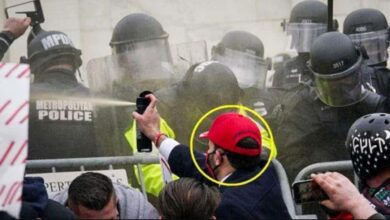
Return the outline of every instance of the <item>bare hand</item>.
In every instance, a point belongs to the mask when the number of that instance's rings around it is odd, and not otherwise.
[[[155,139],[157,135],[160,131],[160,116],[157,110],[156,106],[158,101],[156,97],[151,94],[149,94],[144,97],[149,98],[150,98],[151,102],[150,103],[143,114],[142,115],[136,112],[132,113],[133,118],[137,121],[137,125],[141,132],[145,134],[149,139],[155,141],[154,139]]]
[[[323,174],[312,174],[311,176],[314,181],[328,194],[329,200],[322,201],[321,204],[332,210],[344,211],[348,211],[353,215],[355,219],[366,219],[377,212],[370,206],[368,202],[359,192],[353,183],[347,178],[341,174],[336,172],[328,172]]]
[[[13,34],[15,38],[17,38],[24,34],[31,22],[31,18],[27,17],[22,19],[20,18],[11,18],[13,17],[9,18],[5,22],[3,30],[5,31],[9,31]]]

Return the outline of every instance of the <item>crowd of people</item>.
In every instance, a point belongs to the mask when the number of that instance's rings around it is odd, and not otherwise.
[[[295,58],[282,54],[282,61],[272,61],[264,56],[266,47],[258,37],[250,32],[239,30],[227,32],[211,52],[212,58],[200,63],[192,63],[185,73],[179,73],[180,68],[173,62],[167,33],[159,22],[150,15],[139,13],[130,14],[119,21],[115,27],[109,44],[113,52],[109,56],[92,60],[87,64],[89,87],[78,81],[77,74],[82,63],[81,52],[64,32],[40,29],[29,36],[26,61],[29,65],[33,76],[31,82],[29,125],[29,159],[48,159],[130,155],[137,154],[137,136],[140,131],[150,140],[175,176],[171,182],[164,182],[160,164],[141,165],[148,197],[156,197],[152,205],[136,188],[140,178],[132,169],[128,170],[132,180],[129,186],[115,183],[107,176],[94,172],[87,172],[74,179],[68,188],[49,199],[42,178],[25,177],[23,186],[22,209],[19,218],[108,219],[292,219],[291,214],[285,202],[279,177],[272,160],[278,159],[286,171],[290,182],[308,165],[320,162],[350,160],[359,185],[352,184],[350,175],[336,172],[314,173],[310,177],[327,195],[327,199],[319,203],[331,211],[327,215],[342,219],[390,219],[390,73],[387,64],[390,33],[386,18],[380,10],[366,8],[353,11],[345,18],[342,32],[338,32],[338,21],[334,20],[332,27],[328,27],[328,7],[318,0],[304,0],[293,6],[288,23],[284,21],[283,28],[291,38],[291,48],[297,52]],[[1,59],[14,40],[24,34],[31,22],[30,18],[8,18],[0,35],[0,55]],[[154,92],[145,96],[151,101],[143,114],[128,106],[101,106],[94,102],[95,98],[133,102],[145,89]],[[217,112],[206,119],[194,133],[193,128],[200,118],[212,109],[224,105],[243,106]],[[275,71],[271,87],[266,86],[267,74],[272,67]],[[268,122],[269,126],[244,109],[251,108]],[[0,212],[1,219],[13,219],[4,212]]]

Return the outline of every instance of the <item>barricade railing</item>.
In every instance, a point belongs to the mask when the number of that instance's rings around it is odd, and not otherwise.
[[[297,175],[295,179],[295,181],[303,180],[303,179],[308,177],[311,173],[323,172],[330,171],[348,171],[353,169],[351,160],[346,160],[344,161],[340,161],[324,162],[312,164],[306,167],[300,171]]]
[[[308,166],[304,168],[299,172],[295,178],[294,182],[301,181],[310,178],[310,174],[315,173],[321,173],[329,171],[333,172],[335,171],[339,172],[348,171],[353,171],[353,168],[352,163],[349,159],[344,161],[337,161],[327,162],[315,163]],[[294,202],[295,206],[295,210],[298,215],[302,215],[302,205],[296,204]],[[355,184],[356,186],[357,181],[356,176],[354,177]]]
[[[139,182],[142,192],[147,199],[146,194],[144,178],[142,172],[141,165],[148,164],[159,164],[159,159],[157,155],[136,154],[132,156],[124,156],[102,157],[80,158],[51,159],[31,160],[27,160],[27,169],[44,169],[51,170],[51,172],[56,172],[57,169],[68,169],[84,171],[86,167],[107,167],[107,169],[113,169],[113,166],[119,165],[130,166],[136,166],[139,177]]]
[[[132,156],[97,157],[85,158],[48,159],[34,160],[27,160],[27,169],[45,169],[50,170],[55,173],[57,169],[67,169],[84,171],[87,167],[107,167],[107,169],[113,169],[113,166],[123,165],[124,166],[136,166],[142,193],[146,196],[145,184],[141,167],[144,164],[159,164],[159,159],[157,155],[136,154]],[[283,199],[292,218],[295,219],[314,219],[318,217],[315,215],[303,215],[297,207],[292,197],[292,194],[289,182],[285,170],[278,160],[272,160],[277,173],[281,188]],[[352,168],[342,162],[340,166],[335,166],[334,162],[330,163],[323,163],[310,165],[302,170],[298,175],[296,179],[303,178],[313,172],[320,172],[326,170],[339,170],[341,166],[342,169]]]
[[[276,172],[278,176],[278,179],[280,183],[282,194],[283,199],[285,204],[286,204],[288,211],[292,219],[317,219],[317,215],[301,215],[303,214],[298,215],[296,212],[295,207],[295,203],[292,196],[292,193],[287,175],[285,170],[281,163],[278,160],[274,159],[273,162]]]

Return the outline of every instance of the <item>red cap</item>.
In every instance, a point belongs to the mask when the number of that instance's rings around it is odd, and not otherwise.
[[[255,122],[248,118],[240,114],[236,113],[225,113],[218,116],[213,122],[209,130],[210,131],[205,132],[200,135],[200,138],[207,138],[213,142],[213,143],[230,152],[248,156],[256,156],[260,155],[261,151],[261,136],[260,129]],[[236,146],[239,141],[247,137],[249,137],[255,140],[258,144],[259,148],[257,149],[249,149]]]

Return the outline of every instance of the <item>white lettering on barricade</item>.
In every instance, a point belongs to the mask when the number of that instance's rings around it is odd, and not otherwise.
[[[38,176],[44,179],[46,189],[50,199],[57,193],[63,190],[67,189],[72,181],[78,176],[87,171],[77,171],[78,172],[65,172],[47,173],[27,174],[27,176],[34,177]],[[120,183],[128,186],[128,181],[126,171],[125,169],[116,169],[114,170],[106,170],[88,171],[89,172],[96,172],[101,173],[111,178],[112,182]]]
[[[75,121],[82,122],[80,121],[88,122],[92,122],[93,118],[92,116],[93,106],[91,103],[86,102],[82,101],[64,100],[36,100],[35,106],[38,116],[38,120],[43,121]]]

